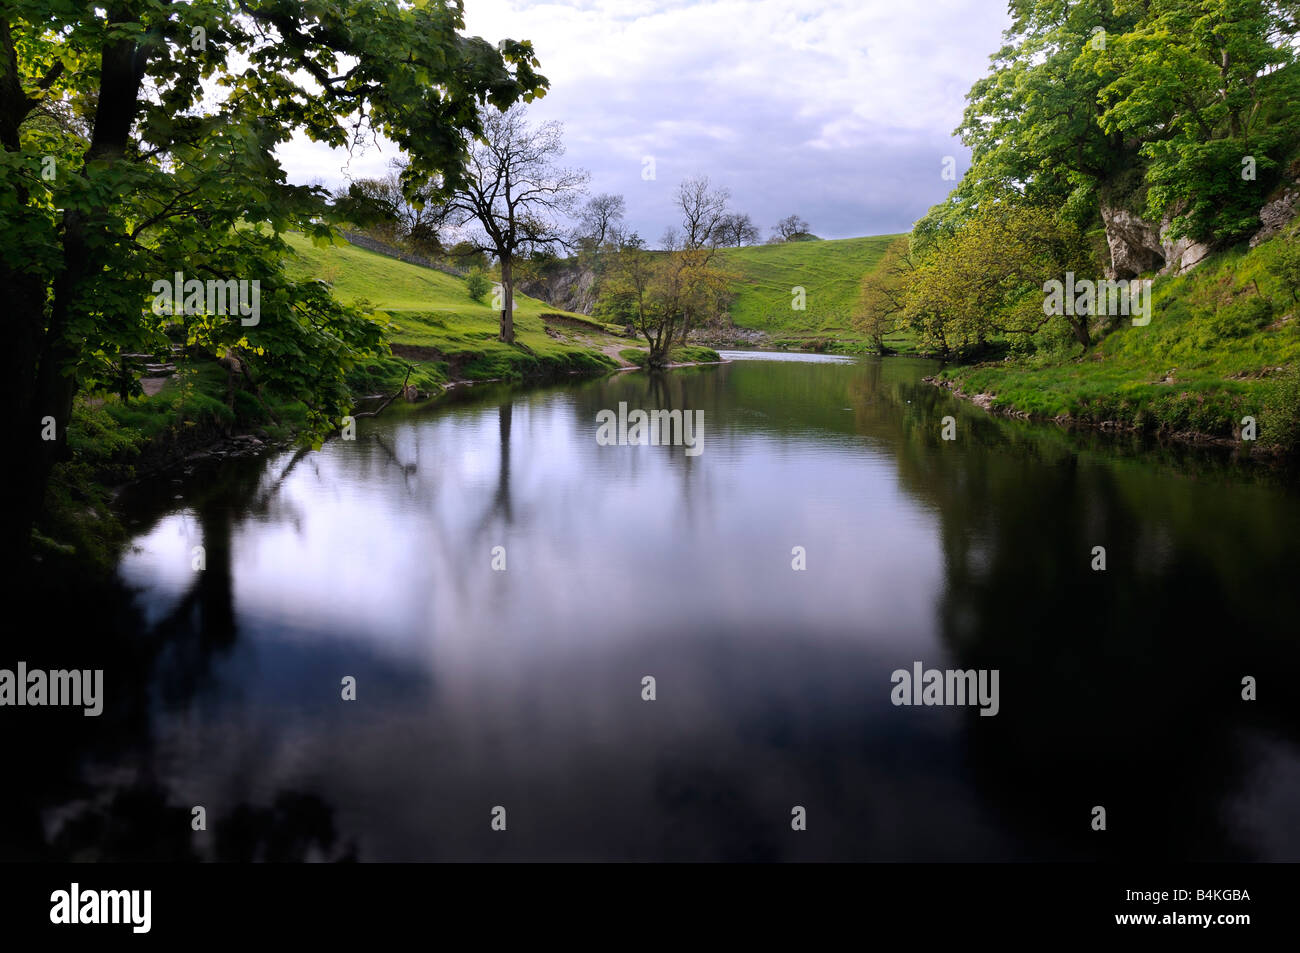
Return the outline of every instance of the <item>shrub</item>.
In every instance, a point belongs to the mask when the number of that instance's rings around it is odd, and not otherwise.
[[[242,389],[235,391],[234,396],[235,413],[241,421],[252,423],[262,423],[268,419],[266,411],[262,404],[253,393]]]
[[[1270,379],[1264,391],[1260,436],[1265,441],[1292,453],[1300,452],[1300,369],[1293,365]]]
[[[1269,266],[1269,270],[1280,279],[1284,287],[1290,294],[1294,301],[1300,301],[1300,240],[1292,237],[1280,243],[1281,246]]]
[[[477,302],[481,302],[491,286],[487,277],[481,269],[476,268],[469,273],[466,279],[467,291],[470,298]]]
[[[1270,323],[1273,316],[1272,305],[1267,299],[1257,296],[1252,296],[1228,305],[1218,310],[1210,321],[1210,326],[1216,336],[1222,339],[1228,339],[1246,336]]]

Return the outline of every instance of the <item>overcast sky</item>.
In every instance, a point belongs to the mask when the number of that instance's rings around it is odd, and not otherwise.
[[[591,190],[625,195],[630,225],[653,243],[674,220],[670,196],[681,178],[698,173],[731,190],[734,208],[750,213],[766,237],[777,219],[798,212],[824,239],[902,232],[953,187],[942,175],[944,156],[955,156],[958,176],[966,170],[968,153],[953,136],[970,85],[985,72],[1010,18],[999,0],[625,0],[466,0],[467,32],[495,41],[506,37],[532,40],[551,91],[527,109],[532,120],[562,120],[568,149],[564,162],[592,172]],[[322,181],[329,185],[382,172],[393,152],[374,149],[350,156],[297,141],[280,152],[293,182]],[[642,176],[652,156],[654,179]]]

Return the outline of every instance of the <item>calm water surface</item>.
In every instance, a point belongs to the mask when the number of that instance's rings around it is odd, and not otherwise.
[[[81,787],[51,786],[34,807],[46,842],[74,856],[188,855],[229,859],[827,859],[916,860],[1149,858],[1300,860],[1300,767],[1295,573],[1300,505],[1295,493],[1217,457],[1133,452],[1122,438],[1085,437],[986,416],[920,381],[935,365],[917,360],[855,361],[732,353],[734,363],[525,391],[477,387],[442,407],[398,407],[315,453],[286,452],[134,492],[135,545],[118,570],[134,593],[137,704],[130,719],[100,726],[64,766]],[[919,661],[928,667],[998,669],[1001,711],[989,718],[970,707],[894,707],[890,673]],[[620,406],[704,411],[703,448],[597,446],[596,414]],[[189,833],[192,805],[206,806],[209,831]],[[1259,679],[1259,701],[1240,699],[1245,675]],[[1089,829],[1094,805],[1107,808],[1107,832]],[[941,417],[957,418],[957,440],[940,440]],[[808,831],[791,831],[793,806],[807,809]],[[1106,547],[1107,571],[1091,571],[1093,546]],[[493,807],[506,808],[507,831],[490,829]],[[654,676],[657,700],[642,700],[642,677]],[[191,570],[194,546],[205,546],[207,569]],[[341,700],[343,677],[356,679],[356,701]],[[494,547],[504,547],[505,571],[493,570]]]

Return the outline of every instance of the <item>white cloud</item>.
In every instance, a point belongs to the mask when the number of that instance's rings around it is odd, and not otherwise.
[[[672,187],[685,175],[703,173],[732,190],[735,206],[750,212],[764,229],[791,211],[810,219],[817,234],[834,237],[904,230],[952,185],[939,177],[942,156],[967,154],[950,134],[961,118],[964,92],[985,70],[1008,19],[1002,6],[985,0],[934,0],[922,5],[883,0],[584,0],[562,3],[527,0],[468,0],[467,31],[494,41],[506,37],[532,40],[552,89],[529,109],[535,120],[558,119],[565,123],[569,162],[592,170],[592,189],[625,194],[632,224],[647,236],[656,237],[671,220]],[[339,181],[343,161],[321,149],[296,146],[284,155],[293,179]],[[351,162],[352,174],[369,174],[389,159],[368,154]],[[649,183],[641,178],[642,156],[655,155],[658,177]]]

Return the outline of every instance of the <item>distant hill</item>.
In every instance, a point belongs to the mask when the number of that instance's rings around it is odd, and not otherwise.
[[[836,240],[811,240],[722,250],[722,267],[733,275],[730,320],[742,331],[761,332],[761,343],[776,346],[824,346],[854,350],[866,339],[851,323],[862,278],[879,261],[886,247],[899,236],[886,235]],[[446,353],[510,350],[496,342],[497,316],[488,297],[481,304],[469,298],[463,278],[411,264],[348,244],[318,247],[304,236],[292,235],[288,239],[297,256],[290,269],[298,276],[312,276],[329,282],[338,296],[347,303],[364,302],[382,312],[394,325],[391,338],[398,353],[415,354],[424,348]],[[615,357],[626,342],[615,348],[609,335],[620,330],[563,307],[567,300],[548,303],[535,295],[585,288],[575,264],[572,268],[561,267],[550,279],[526,285],[534,296],[517,293],[516,325],[523,344],[540,352],[587,348]],[[793,308],[795,287],[803,288],[803,311]],[[906,349],[905,335],[890,343]],[[573,294],[555,293],[556,299],[579,298]]]
[[[881,259],[884,251],[899,235],[886,235],[837,240],[799,239],[785,243],[723,249],[721,253],[722,268],[733,276],[730,290],[734,293],[728,316],[735,329],[719,325],[698,331],[698,337],[715,344],[751,343],[799,347],[809,345],[835,347],[837,341],[847,350],[857,350],[868,339],[851,324],[862,279]],[[580,268],[575,258],[550,266],[546,272],[522,285],[535,297],[543,298],[560,307],[589,314],[596,302],[596,274],[589,268]],[[796,286],[803,289],[803,310],[794,309]],[[890,337],[890,345],[907,347],[908,335]]]
[[[862,334],[852,327],[852,317],[863,276],[879,261],[888,245],[900,236],[888,235],[834,240],[802,241],[728,249],[723,252],[724,267],[737,276],[732,286],[736,296],[729,309],[732,321],[740,328],[763,331],[776,342],[786,339],[798,341],[820,338],[862,340]],[[795,287],[804,289],[804,310],[794,310]]]

